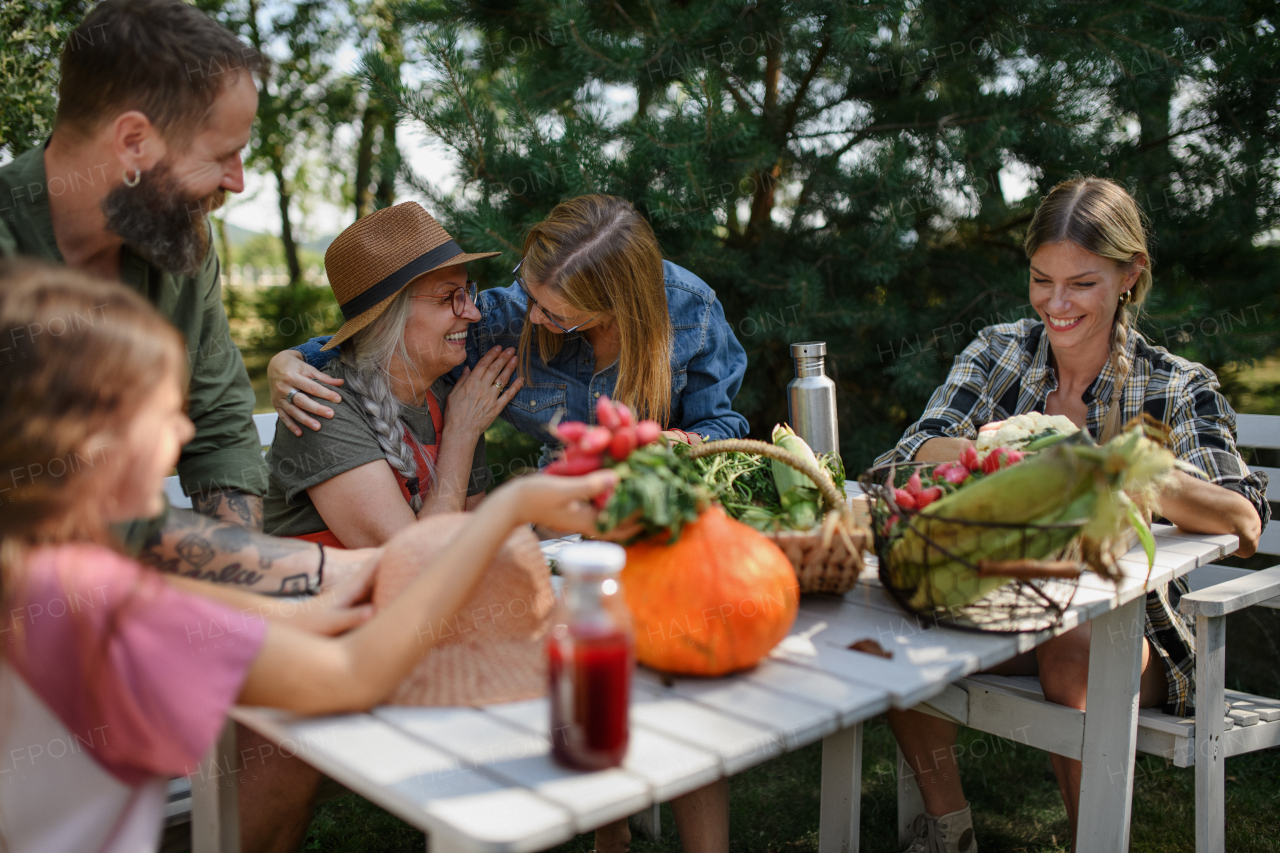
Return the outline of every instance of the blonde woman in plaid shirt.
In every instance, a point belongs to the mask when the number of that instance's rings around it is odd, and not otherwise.
[[[934,392],[921,419],[909,428],[895,449],[877,460],[951,461],[974,442],[981,425],[1031,411],[1063,415],[1105,440],[1142,411],[1170,425],[1173,452],[1205,473],[1203,480],[1179,471],[1161,496],[1161,515],[1188,531],[1239,536],[1241,557],[1252,555],[1269,514],[1265,474],[1250,474],[1234,444],[1235,417],[1211,370],[1150,345],[1132,325],[1152,285],[1151,264],[1141,212],[1132,197],[1114,181],[1081,177],[1057,185],[1040,205],[1028,229],[1024,247],[1030,262],[1030,303],[1039,318],[987,327],[958,357],[945,383]],[[915,711],[889,711],[890,724],[917,777],[926,808],[910,853],[976,853],[977,847],[955,760],[956,725]],[[1187,587],[1180,581],[1148,594],[1140,703],[1188,715],[1194,703],[1194,627],[1177,613],[1177,601]],[[1077,709],[1085,708],[1090,626],[1084,625],[996,669],[1003,674],[1039,674],[1046,699]],[[1081,762],[1050,754],[1075,838]]]

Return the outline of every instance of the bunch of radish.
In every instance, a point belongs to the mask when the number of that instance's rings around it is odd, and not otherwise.
[[[606,466],[608,462],[616,463],[624,461],[635,449],[656,441],[662,433],[661,426],[654,420],[643,420],[637,423],[629,407],[603,396],[597,399],[595,426],[576,421],[564,421],[552,428],[552,432],[565,445],[562,456],[545,469],[546,473],[568,476],[576,476],[586,474]]]
[[[920,511],[965,484],[1021,462],[1026,455],[1021,451],[1002,447],[992,450],[983,459],[971,445],[964,449],[957,461],[940,464],[932,468],[914,472],[903,486],[894,489],[894,501],[899,509],[912,513]],[[884,536],[889,536],[901,518],[895,514],[889,517],[884,528]]]

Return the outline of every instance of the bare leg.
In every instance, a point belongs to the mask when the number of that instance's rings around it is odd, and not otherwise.
[[[244,853],[296,853],[305,839],[322,774],[299,759],[281,754],[278,748],[252,731],[237,724],[237,737],[242,775],[239,781],[239,800],[241,831],[241,848]]]
[[[1086,706],[1091,625],[1087,624],[1048,641],[1037,648],[1041,684],[1046,700],[1084,711]],[[1071,829],[1073,851],[1077,833],[1082,765],[1080,761],[1051,753],[1050,758],[1060,788]],[[1153,654],[1149,642],[1144,639],[1140,696],[1140,707],[1150,707],[1166,701],[1167,686],[1164,668],[1158,656]]]
[[[956,724],[924,713],[912,710],[890,710],[886,715],[900,747],[915,777],[928,814],[937,817],[964,809],[967,805],[959,777],[953,746],[955,742],[958,728]]]
[[[671,803],[675,821],[684,853],[728,853],[729,845],[729,788],[727,779],[721,779],[706,786],[674,799]]]
[[[594,844],[596,853],[626,853],[630,850],[631,835],[628,820],[623,819],[599,828],[595,832]]]
[[[927,813],[936,818],[967,808],[967,804],[960,780],[954,747],[958,728],[956,724],[925,713],[912,710],[890,710],[886,715],[899,745],[916,778]],[[1009,675],[1034,674],[1036,666],[1035,659],[1029,653],[1017,657],[989,671]]]

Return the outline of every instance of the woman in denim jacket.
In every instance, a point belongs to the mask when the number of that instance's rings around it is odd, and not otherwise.
[[[468,368],[494,348],[520,352],[522,387],[500,415],[517,429],[544,442],[543,465],[555,444],[546,427],[559,410],[565,419],[595,423],[595,400],[606,395],[665,425],[668,437],[689,442],[746,436],[748,421],[730,407],[745,373],[746,357],[712,289],[690,271],[663,259],[653,230],[628,201],[608,195],[587,195],[563,202],[529,232],[512,286],[482,291],[477,301],[483,319],[468,329]],[[276,354],[268,369],[273,405],[288,428],[300,436],[300,424],[320,430],[316,416],[333,417],[321,400],[340,403],[340,396],[323,383],[339,384],[318,370],[336,353],[319,351],[329,338],[316,338],[297,348]]]

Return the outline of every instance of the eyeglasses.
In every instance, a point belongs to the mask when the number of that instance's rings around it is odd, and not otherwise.
[[[537,308],[548,322],[565,334],[571,333],[595,320],[598,315],[594,315],[589,319],[570,328],[566,328],[554,319],[537,301],[533,296],[523,278],[518,275],[518,271],[523,263],[523,258],[512,271],[512,275],[525,294],[532,308]]]
[[[439,305],[451,304],[453,312],[458,319],[463,317],[469,303],[474,304],[478,293],[478,282],[474,280],[468,280],[464,287],[460,287],[445,295],[409,295],[410,299],[427,299],[432,300]]]

